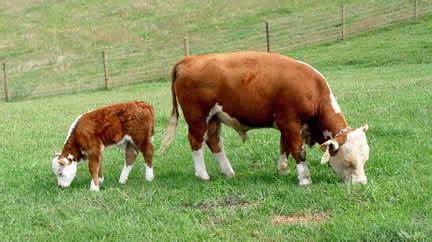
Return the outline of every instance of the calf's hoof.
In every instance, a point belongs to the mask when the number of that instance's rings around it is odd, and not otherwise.
[[[291,173],[290,172],[288,168],[287,169],[283,170],[285,169],[279,169],[278,173],[279,173],[280,176],[287,176]]]
[[[104,181],[104,177],[99,177],[99,184],[102,184]]]
[[[209,176],[207,173],[202,173],[204,174],[196,174],[194,175],[200,179],[200,180],[205,181],[209,181],[210,177]]]
[[[235,176],[235,172],[232,170],[224,172],[224,175],[228,178],[234,178]]]

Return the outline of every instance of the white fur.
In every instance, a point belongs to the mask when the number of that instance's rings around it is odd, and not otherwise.
[[[214,156],[217,161],[222,172],[228,177],[234,177],[235,175],[235,173],[230,163],[230,162],[226,156],[224,149],[222,131],[221,127],[218,132],[218,145],[221,150],[220,152],[214,154]]]
[[[207,172],[204,159],[204,145],[201,145],[201,148],[198,150],[192,152],[192,157],[194,162],[195,168],[195,176],[205,181],[209,180],[210,178]]]
[[[133,166],[131,165],[129,166],[125,163],[119,179],[119,183],[122,184],[126,184],[129,174]]]
[[[284,153],[280,154],[278,163],[278,167],[279,175],[284,176],[289,174],[289,168],[288,166],[287,155],[285,151]]]
[[[68,132],[67,136],[64,142],[64,144],[66,144],[72,133],[81,117],[82,117],[83,114],[80,115],[74,120],[69,129]]]
[[[68,154],[67,159],[72,160],[74,160],[74,156],[72,154]]]
[[[324,130],[326,131],[323,131],[323,135],[325,139],[332,139],[333,137],[332,133],[328,130]]]
[[[363,130],[361,128],[353,131],[347,134],[347,141],[343,145],[339,147],[339,150],[335,156],[331,156],[329,160],[330,164],[333,168],[338,176],[344,178],[347,182],[351,181],[353,184],[358,183],[367,184],[367,178],[364,171],[364,166],[369,158],[369,145],[368,147],[366,136]]]
[[[95,192],[99,192],[100,189],[99,186],[96,186],[93,180],[94,179],[91,179],[90,190],[90,191]]]
[[[145,171],[146,180],[150,182],[154,179],[153,167],[146,166],[148,165],[146,163],[145,168],[146,168]]]
[[[304,62],[298,60],[296,61],[302,64],[307,66],[313,70],[319,75],[320,75],[323,80],[325,80],[326,83],[330,93],[331,105],[333,109],[336,113],[340,113],[341,111],[340,106],[339,106],[335,97],[327,81],[323,75],[316,69],[310,65]]]
[[[69,187],[71,183],[76,175],[78,163],[77,162],[73,162],[69,163],[69,162],[66,158],[62,158],[65,164],[64,166],[60,165],[59,160],[57,155],[52,161],[52,169],[57,178],[58,184],[59,186],[64,187]]]
[[[302,162],[298,164],[297,163],[296,169],[297,167],[297,176],[298,174],[299,185],[308,185],[312,183],[310,176],[310,172],[306,163]]]

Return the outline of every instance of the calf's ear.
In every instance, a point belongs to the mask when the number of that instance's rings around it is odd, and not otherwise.
[[[320,149],[324,152],[325,152],[322,157],[321,162],[319,163],[324,164],[328,163],[328,162],[330,158],[330,152],[334,152],[338,150],[336,149],[339,149],[339,144],[334,140],[329,140],[320,145]]]
[[[368,129],[368,124],[364,124],[360,129],[364,132],[366,132]]]

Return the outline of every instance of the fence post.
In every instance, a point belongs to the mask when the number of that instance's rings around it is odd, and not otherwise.
[[[185,56],[189,56],[190,54],[189,44],[188,37],[184,37],[184,54]]]
[[[8,85],[7,68],[6,63],[3,63],[3,73],[4,85],[4,89],[5,101],[8,102],[9,100],[9,94]]]
[[[341,40],[344,40],[345,38],[346,33],[345,28],[345,4],[342,3],[341,6],[341,10],[340,8],[341,14]]]
[[[416,21],[418,14],[418,9],[417,11],[418,5],[418,0],[413,0],[413,5],[414,3],[413,8],[413,17]]]
[[[102,51],[103,64],[104,70],[104,82],[105,86],[104,86],[106,90],[109,90],[110,86],[109,83],[109,79],[108,70],[107,59],[108,57],[106,51],[104,51],[106,50]]]
[[[267,48],[267,52],[271,52],[270,45],[270,26],[268,21],[265,22],[266,32],[266,40]]]

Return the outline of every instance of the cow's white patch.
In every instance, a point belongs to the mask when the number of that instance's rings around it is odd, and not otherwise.
[[[121,184],[125,184],[126,183],[130,172],[133,166],[131,165],[129,166],[125,163],[122,170],[119,180],[120,185]]]
[[[358,183],[367,184],[367,178],[365,174],[364,167],[365,164],[369,158],[369,148],[366,136],[363,130],[361,128],[350,132],[347,135],[347,139],[345,143],[339,147],[339,149],[336,155],[330,157],[329,162],[332,167],[335,171],[337,175],[343,178],[347,182],[351,181],[353,184]]]
[[[320,75],[323,80],[325,81],[327,86],[330,93],[331,105],[333,109],[336,113],[340,113],[341,111],[340,107],[337,102],[335,97],[327,81],[323,75],[316,69],[310,65],[304,62],[297,60],[297,62],[298,62],[309,67],[310,68],[319,75]]]
[[[216,159],[222,172],[228,177],[234,177],[235,175],[235,173],[230,163],[230,162],[226,156],[224,149],[222,132],[222,128],[220,127],[218,131],[218,145],[221,151],[217,153],[214,154],[215,159]]]
[[[192,157],[194,162],[195,168],[195,176],[199,177],[201,179],[206,181],[210,179],[210,178],[207,172],[204,159],[204,145],[201,145],[201,148],[198,150],[192,152]]]
[[[303,162],[301,162],[296,166],[297,170],[298,179],[299,181],[299,185],[308,185],[312,183],[310,176],[310,172],[307,165]]]
[[[153,166],[151,167],[147,166],[147,163],[145,166],[146,170],[145,168],[145,174],[146,180],[150,182],[154,179]]]
[[[134,145],[135,145],[135,144],[131,136],[129,135],[125,135],[120,141],[115,144],[120,148],[120,149],[125,150],[127,146],[128,143],[130,143]]]
[[[333,137],[332,133],[330,131],[326,130],[324,132],[323,130],[323,135],[325,139],[332,139]]]
[[[90,191],[95,192],[99,192],[100,188],[99,190],[99,186],[96,186],[96,185],[93,180],[94,179],[91,179],[90,190]]]
[[[66,144],[70,137],[78,122],[82,116],[84,114],[79,115],[75,120],[74,120],[69,129],[68,132],[67,136],[64,142],[64,144]]]
[[[287,158],[287,153],[285,152],[281,154],[280,154],[278,162],[278,169],[279,175],[284,176],[289,174],[289,170]]]

